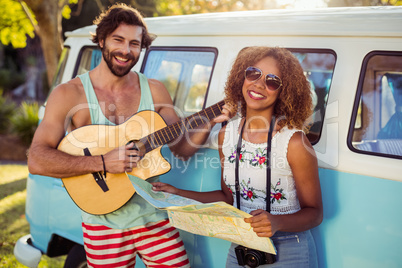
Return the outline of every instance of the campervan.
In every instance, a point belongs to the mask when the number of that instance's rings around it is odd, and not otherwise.
[[[308,137],[317,154],[324,209],[323,223],[312,230],[317,247],[320,267],[401,267],[402,261],[402,56],[402,7],[360,7],[356,8],[334,8],[307,10],[274,10],[216,13],[150,18],[145,19],[150,31],[158,36],[151,47],[142,53],[135,70],[163,82],[168,90],[180,117],[186,117],[224,99],[224,86],[230,69],[238,52],[248,46],[276,46],[288,48],[298,58],[311,85],[314,102],[314,114],[309,120],[313,123]],[[85,263],[81,225],[81,213],[66,191],[60,178],[29,175],[27,182],[26,217],[30,226],[30,232],[16,243],[14,252],[17,260],[30,267],[35,267],[44,253],[50,257],[65,255],[67,267],[84,267]],[[161,152],[171,165],[171,170],[159,178],[180,188],[198,191],[208,191],[220,188],[220,170],[216,139],[221,126],[216,124],[205,146],[189,160],[184,162],[174,157],[165,145]],[[55,79],[56,86],[96,67],[102,54],[90,39],[90,33],[96,31],[93,25],[66,33],[66,39]],[[224,267],[230,242],[218,238],[202,236],[180,230],[192,267]],[[139,260],[136,267],[144,267]],[[42,116],[46,106],[41,109]]]

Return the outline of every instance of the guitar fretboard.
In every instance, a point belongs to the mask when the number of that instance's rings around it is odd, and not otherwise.
[[[200,125],[202,125],[216,117],[222,114],[222,108],[224,104],[224,100],[197,113],[183,119],[169,126],[168,126],[140,139],[140,141],[145,147],[145,154],[176,139],[178,137],[188,131],[196,128]]]

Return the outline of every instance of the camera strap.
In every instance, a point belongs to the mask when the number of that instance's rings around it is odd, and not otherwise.
[[[266,176],[267,180],[266,185],[266,211],[270,212],[271,189],[271,146],[272,134],[275,124],[275,116],[272,116],[270,127],[268,132],[267,145],[266,171]],[[239,174],[239,167],[240,155],[242,143],[242,138],[244,127],[246,124],[246,119],[245,119],[239,135],[236,151],[235,172],[235,182],[236,198],[237,208],[240,209],[240,195]]]

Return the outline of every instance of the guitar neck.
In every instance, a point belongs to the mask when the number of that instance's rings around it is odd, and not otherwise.
[[[190,130],[195,129],[200,125],[202,125],[216,117],[222,114],[222,108],[224,104],[224,101],[220,101],[220,102],[209,107],[197,113],[183,119],[171,125],[165,127],[147,136],[143,137],[140,141],[145,147],[145,154],[174,140],[181,135]]]

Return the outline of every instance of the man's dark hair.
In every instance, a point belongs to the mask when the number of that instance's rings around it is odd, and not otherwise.
[[[149,33],[146,26],[145,22],[142,16],[138,10],[134,8],[122,3],[118,3],[110,7],[108,10],[104,11],[95,19],[93,23],[97,25],[96,34],[92,34],[92,42],[98,44],[99,47],[99,41],[104,41],[108,35],[114,31],[120,24],[124,24],[138,26],[142,27],[142,33],[141,48],[148,48],[156,37],[155,35]]]

